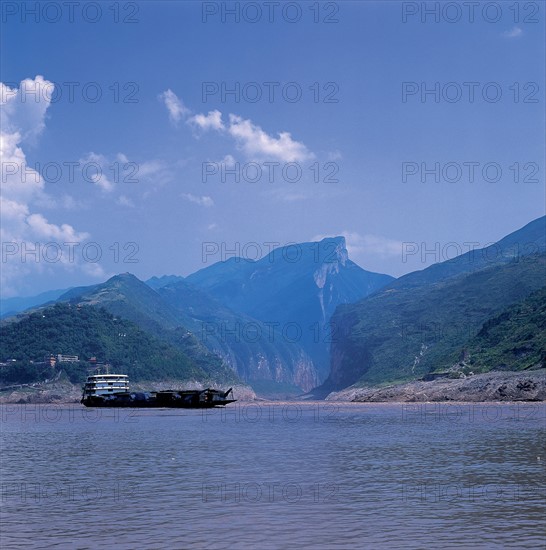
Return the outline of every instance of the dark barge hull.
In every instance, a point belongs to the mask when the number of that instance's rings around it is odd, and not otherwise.
[[[176,408],[199,409],[221,407],[236,401],[235,399],[228,399],[231,389],[226,392],[222,392],[217,390],[208,389],[200,391],[198,390],[188,391],[167,391],[144,393],[116,393],[109,395],[90,396],[88,395],[82,398],[81,403],[87,407],[114,407],[137,408]]]

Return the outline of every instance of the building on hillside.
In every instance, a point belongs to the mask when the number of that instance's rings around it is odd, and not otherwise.
[[[76,355],[64,355],[58,354],[57,356],[57,360],[59,363],[68,362],[78,362],[80,358]]]

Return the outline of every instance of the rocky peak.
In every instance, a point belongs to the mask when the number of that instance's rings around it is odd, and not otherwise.
[[[348,259],[348,252],[346,248],[346,244],[345,237],[341,236],[326,238],[315,244],[317,251],[316,257],[318,262],[323,263],[340,263],[343,267]]]
[[[339,235],[338,237],[326,238],[317,243],[317,253],[315,256],[317,267],[314,272],[313,276],[315,283],[319,289],[323,289],[329,274],[338,274],[341,268],[345,267],[348,259],[348,253],[346,246],[345,238]]]

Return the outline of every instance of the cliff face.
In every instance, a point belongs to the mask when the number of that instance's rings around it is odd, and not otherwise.
[[[270,381],[279,384],[286,384],[296,386],[300,388],[306,392],[317,386],[318,382],[317,374],[312,361],[302,351],[299,357],[294,358],[289,364],[279,356],[268,357],[262,356],[253,357],[249,362],[248,367],[248,383],[259,381]]]
[[[297,342],[290,342],[287,335],[277,329],[243,313],[238,313],[227,307],[204,291],[185,281],[179,281],[158,289],[159,295],[177,311],[183,324],[197,336],[203,345],[218,355],[246,382],[253,382],[261,380],[284,384],[292,384],[306,391],[318,384],[318,377],[312,361]]]
[[[115,316],[131,320],[144,330],[182,349],[204,368],[218,361],[236,373],[245,382],[256,383],[262,382],[296,387],[306,392],[317,386],[327,377],[329,369],[329,347],[337,332],[330,332],[329,321],[338,304],[352,302],[392,280],[389,276],[366,272],[349,260],[344,237],[335,237],[316,243],[305,243],[277,249],[259,261],[249,261],[235,258],[212,266],[185,279],[174,276],[154,277],[146,284],[129,273],[118,275],[101,284],[72,289],[60,297],[59,301],[103,307]]]
[[[331,369],[328,378],[324,383],[323,394],[349,386],[364,376],[372,364],[372,357],[365,346],[361,346],[357,336],[355,339],[356,328],[359,321],[359,317],[350,311],[351,305],[345,306],[340,306],[331,321],[333,337],[330,352]]]
[[[296,369],[294,373],[294,383],[306,391],[309,391],[319,384],[319,380],[317,371],[312,361],[306,355],[302,353],[301,358],[296,364]]]
[[[325,324],[334,312],[338,304],[343,302],[344,297],[339,291],[336,283],[342,271],[346,266],[348,259],[348,253],[345,247],[345,240],[342,236],[341,238],[333,239],[329,242],[331,248],[333,249],[329,259],[320,264],[313,274],[313,279],[318,289],[317,296],[321,308],[322,316],[321,323]]]

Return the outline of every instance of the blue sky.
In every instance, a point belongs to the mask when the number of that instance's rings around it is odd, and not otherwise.
[[[257,23],[256,2],[239,2],[239,23],[224,10],[237,8],[236,2],[165,2],[79,3],[71,15],[62,2],[37,15],[25,11],[35,5],[10,3],[2,8],[1,68],[2,96],[3,297],[102,281],[114,273],[130,271],[142,278],[169,273],[185,275],[237,252],[250,257],[273,246],[345,234],[351,258],[365,268],[398,276],[467,250],[470,242],[484,246],[544,214],[544,60],[544,3],[520,2],[517,15],[511,2],[479,3],[472,19],[462,7],[458,22],[455,4],[446,12],[443,3],[427,2],[428,7],[439,6],[438,17],[421,13],[421,2],[305,2],[279,3],[269,20],[267,2]],[[219,252],[203,258],[203,248],[215,242]],[[240,95],[221,94],[239,85]]]

